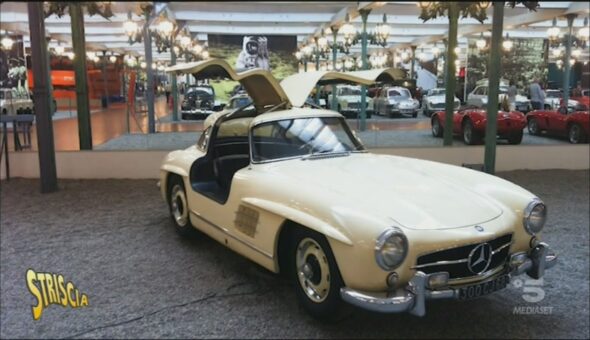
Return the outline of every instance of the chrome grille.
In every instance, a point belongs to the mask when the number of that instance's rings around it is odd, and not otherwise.
[[[449,279],[455,279],[472,277],[477,275],[470,271],[468,265],[469,255],[474,248],[483,243],[488,243],[492,249],[491,261],[487,270],[493,270],[504,265],[507,259],[512,239],[512,234],[508,234],[497,238],[479,243],[443,250],[419,256],[416,264],[413,268],[421,271],[427,274],[438,272],[449,272]]]

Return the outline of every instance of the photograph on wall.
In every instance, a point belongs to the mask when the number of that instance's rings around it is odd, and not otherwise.
[[[275,35],[236,35],[208,34],[208,41],[209,51],[211,58],[216,58],[223,59],[237,71],[242,72],[250,69],[261,68],[270,71],[279,81],[290,75],[297,73],[298,62],[295,56],[297,48],[297,40],[296,36]],[[229,81],[219,81],[212,84],[215,89],[217,95],[221,101],[227,101],[234,93],[237,82]]]

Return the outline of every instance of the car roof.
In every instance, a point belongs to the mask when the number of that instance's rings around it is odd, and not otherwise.
[[[256,116],[253,120],[251,124],[256,125],[266,122],[287,119],[305,118],[324,117],[343,117],[340,113],[334,111],[321,109],[317,109],[305,107],[302,108],[298,107],[292,107],[291,109],[283,110],[267,113],[260,115]]]

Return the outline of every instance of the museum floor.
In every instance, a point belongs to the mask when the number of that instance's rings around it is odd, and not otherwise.
[[[155,102],[156,131],[159,133],[147,134],[148,119],[145,112],[130,117],[129,127],[130,133],[126,133],[126,104],[114,103],[107,109],[94,109],[91,114],[92,126],[92,137],[95,150],[171,150],[185,148],[195,142],[203,128],[203,120],[190,120],[172,121],[171,110],[166,104],[165,97],[160,96]],[[443,144],[442,139],[432,137],[430,119],[420,112],[417,118],[399,117],[391,118],[375,115],[367,121],[367,130],[359,132],[359,121],[355,119],[348,119],[348,123],[357,133],[365,145],[370,148],[381,147],[402,147],[415,146],[422,147],[439,146]],[[53,120],[55,151],[70,151],[79,150],[78,124],[75,112],[57,112]],[[522,145],[569,144],[566,138],[530,135],[525,127]],[[31,129],[31,150],[37,151],[36,128]],[[14,150],[13,136],[11,131],[8,135],[8,145],[10,150]],[[454,144],[461,146],[465,145],[460,136],[456,136]],[[499,140],[498,145],[507,145],[507,140]]]
[[[481,299],[467,302],[439,301],[427,303],[427,316],[420,318],[405,314],[383,315],[357,310],[344,322],[329,325],[316,322],[297,306],[293,288],[282,279],[227,249],[204,235],[185,240],[176,235],[154,180],[60,180],[60,192],[40,195],[38,180],[15,179],[1,182],[1,263],[0,334],[2,338],[29,337],[216,337],[363,338],[367,337],[392,338],[428,337],[589,338],[589,256],[589,171],[545,171],[519,171],[498,174],[540,195],[549,207],[549,217],[544,238],[560,255],[558,265],[547,273],[541,286],[545,297],[536,303],[526,301],[524,292],[534,284],[521,277],[504,290]],[[25,272],[30,268],[38,272],[62,273],[67,281],[72,281],[80,292],[88,295],[89,307],[74,309],[51,305],[44,309],[41,320],[33,321],[31,307],[36,301],[27,289]],[[522,307],[552,307],[550,314],[513,314]]]

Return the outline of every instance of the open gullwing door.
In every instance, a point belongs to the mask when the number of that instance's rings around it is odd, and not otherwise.
[[[260,110],[269,106],[273,106],[290,101],[278,82],[269,71],[261,69],[253,69],[238,73],[226,62],[220,59],[212,59],[204,61],[194,62],[179,64],[166,68],[165,72],[177,74],[192,74],[197,80],[206,79],[229,79],[240,82],[250,97],[251,97],[255,107]]]
[[[400,69],[390,68],[385,69],[380,69],[350,72],[321,71],[309,72],[305,72],[292,75],[282,80],[280,84],[287,95],[292,105],[296,107],[302,107],[315,86],[318,85],[343,84],[371,85],[377,82],[391,82],[397,79],[403,79],[406,73]]]

